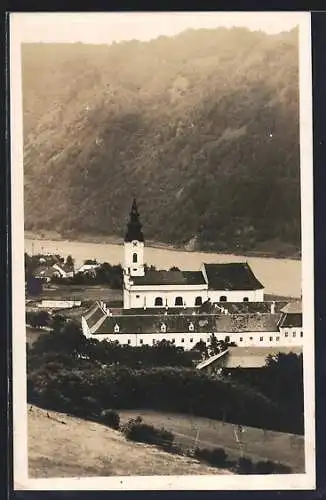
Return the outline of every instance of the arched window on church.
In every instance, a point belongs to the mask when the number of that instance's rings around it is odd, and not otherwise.
[[[202,304],[202,298],[203,297],[200,296],[196,297],[195,302],[195,306],[201,306]]]
[[[156,297],[155,300],[155,306],[163,306],[163,301],[162,297]]]
[[[179,296],[175,298],[175,306],[183,306],[183,298]]]
[[[248,297],[244,297],[243,300],[243,302],[248,302],[249,300],[249,298]]]
[[[137,263],[137,258],[138,260],[137,254],[138,253],[133,253],[133,263]]]
[[[225,296],[220,296],[220,297],[219,301],[222,302],[226,302],[227,301],[227,297]]]

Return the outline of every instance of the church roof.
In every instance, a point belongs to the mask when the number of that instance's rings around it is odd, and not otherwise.
[[[146,272],[144,276],[135,276],[131,278],[135,286],[142,285],[193,285],[206,284],[205,279],[201,271],[178,271],[156,270],[151,270]]]
[[[247,263],[227,263],[225,264],[204,264],[208,282],[209,289],[214,290],[223,290],[227,291],[242,290],[254,290],[263,289],[264,287],[258,280],[253,273],[250,267]]]
[[[125,242],[131,242],[136,240],[139,241],[144,242],[144,236],[142,230],[142,226],[140,222],[138,209],[137,206],[136,201],[134,198],[130,214],[130,218],[127,227],[127,231],[125,237]]]

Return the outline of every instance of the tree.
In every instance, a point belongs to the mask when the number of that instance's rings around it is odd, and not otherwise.
[[[155,271],[157,270],[156,266],[152,265],[148,266],[145,262],[144,268],[145,272],[146,273],[150,271]]]
[[[44,310],[40,310],[42,311],[33,311],[27,314],[27,318],[26,318],[30,325],[34,327],[41,327],[48,326],[50,320],[50,316],[48,312]]]
[[[193,348],[193,350],[195,350],[199,351],[202,356],[202,357],[206,358],[208,354],[208,351],[207,346],[205,342],[201,340],[202,341],[197,342]]]
[[[96,259],[86,259],[85,261],[84,259],[84,264],[87,265],[97,265],[98,263]]]
[[[111,287],[114,289],[122,289],[123,281],[123,270],[121,264],[112,266],[112,272]]]
[[[74,261],[71,255],[68,255],[66,259],[66,265],[72,268],[74,267]]]
[[[221,352],[221,345],[214,334],[215,333],[213,333],[210,338],[210,342],[208,346],[208,352],[210,356],[213,356]]]
[[[54,333],[61,333],[66,322],[66,318],[64,316],[56,314],[52,318],[49,325],[52,329]]]
[[[26,290],[28,295],[33,296],[39,296],[42,292],[42,280],[33,276],[29,275],[27,277]]]

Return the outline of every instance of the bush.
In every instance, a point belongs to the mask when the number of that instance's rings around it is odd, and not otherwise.
[[[240,457],[237,464],[237,472],[240,474],[253,474],[254,472],[254,467],[253,463],[251,459],[246,457]]]
[[[223,448],[215,448],[211,449],[203,448],[196,448],[194,454],[197,459],[205,461],[211,465],[217,467],[226,467],[227,463],[227,454]]]
[[[271,474],[276,473],[277,463],[276,465],[273,461],[267,460],[263,461],[260,461],[256,463],[255,469],[255,473],[258,474]]]
[[[119,429],[120,427],[120,417],[117,411],[106,409],[101,412],[100,417],[102,422],[109,427],[113,429]]]
[[[253,463],[251,459],[247,457],[243,457],[238,460],[236,469],[239,474],[289,474],[293,471],[289,466],[279,463],[274,462],[269,460],[263,460],[256,463]]]
[[[137,419],[130,419],[124,427],[123,431],[127,439],[134,441],[146,443],[158,446],[162,448],[167,450],[171,449],[173,445],[174,437],[173,433],[164,429],[158,429],[151,425],[143,423],[140,417]]]
[[[288,474],[292,473],[292,471],[291,467],[288,466],[280,463],[275,463],[274,466],[275,467],[274,472],[277,474]]]

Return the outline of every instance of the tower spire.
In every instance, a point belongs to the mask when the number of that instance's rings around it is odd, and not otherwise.
[[[142,230],[142,225],[139,218],[139,214],[137,206],[136,198],[134,198],[133,201],[130,213],[130,216],[125,237],[125,242],[129,242],[136,241],[144,242],[144,236]]]

